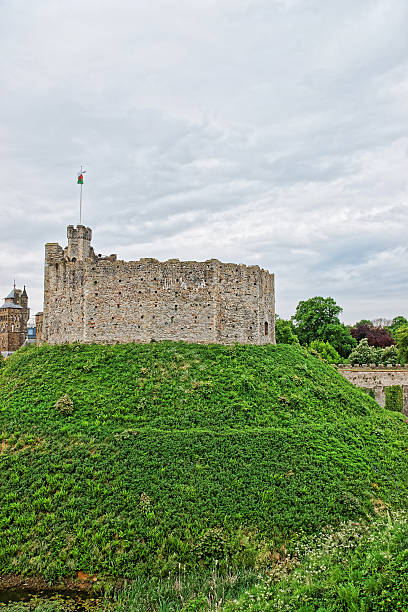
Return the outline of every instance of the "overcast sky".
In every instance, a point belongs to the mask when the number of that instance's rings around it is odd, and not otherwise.
[[[93,229],[93,244],[97,253],[117,253],[120,259],[146,258],[196,260],[215,258],[228,262],[256,264],[275,272],[278,314],[289,318],[299,301],[316,295],[331,296],[344,308],[343,320],[350,323],[362,318],[408,316],[408,0],[119,0],[70,0],[67,4],[53,0],[0,0],[0,241],[0,289],[6,296],[15,277],[18,287],[26,283],[33,313],[41,309],[44,242],[66,243],[66,225],[78,223],[79,188],[75,179],[81,163],[85,164],[84,222]]]

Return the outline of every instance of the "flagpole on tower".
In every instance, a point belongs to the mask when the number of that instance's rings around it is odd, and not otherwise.
[[[86,171],[87,170],[83,170],[83,166],[81,164],[81,169],[79,174],[78,172],[78,178],[77,183],[80,184],[80,198],[79,217],[79,224],[82,225],[82,197],[83,179],[83,175]]]
[[[79,218],[80,226],[82,223],[82,197],[83,183],[81,183],[80,186],[80,220]],[[81,175],[82,173],[82,164],[81,166]]]

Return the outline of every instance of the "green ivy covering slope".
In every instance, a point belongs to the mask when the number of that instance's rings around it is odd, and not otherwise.
[[[0,573],[40,574],[52,580],[78,571],[131,578],[144,573],[162,573],[173,570],[180,563],[192,566],[211,564],[213,560],[239,567],[256,567],[271,563],[274,547],[302,532],[310,533],[327,525],[371,515],[377,499],[395,509],[407,506],[407,428],[402,415],[379,407],[370,397],[347,382],[332,368],[294,346],[208,346],[166,342],[146,345],[68,345],[21,350],[7,360],[0,372]]]

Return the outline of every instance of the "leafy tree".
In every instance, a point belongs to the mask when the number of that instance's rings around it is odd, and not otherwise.
[[[372,325],[368,325],[364,323],[359,323],[361,324],[357,324],[353,327],[350,327],[350,332],[353,337],[359,342],[364,338],[367,338],[372,328]]]
[[[359,343],[357,347],[353,350],[349,356],[349,360],[351,364],[356,365],[368,364],[367,365],[374,363],[377,364],[379,356],[376,348],[369,345],[367,339],[363,338]]]
[[[402,325],[395,330],[395,336],[397,341],[398,353],[399,358],[401,363],[408,363],[408,325]]]
[[[350,353],[357,344],[357,341],[351,336],[349,328],[343,324],[340,323],[336,325],[332,324],[326,327],[323,339],[330,343],[343,358],[347,358]]]
[[[380,363],[386,365],[395,365],[400,362],[399,361],[399,356],[397,346],[393,345],[382,349],[382,353]]]
[[[358,327],[365,325],[363,326],[368,326],[373,327],[373,322],[370,320],[362,319],[362,320],[355,323],[353,327],[355,328]]]
[[[328,363],[332,363],[337,364],[341,362],[341,358],[339,354],[330,343],[318,340],[313,340],[310,344],[308,348],[309,352],[318,356],[323,360]]]
[[[396,343],[388,330],[383,327],[363,324],[364,325],[359,325],[352,328],[350,330],[351,335],[358,341],[364,338],[367,338],[368,344],[372,346],[384,348],[392,345]]]
[[[348,328],[340,322],[338,315],[342,312],[342,308],[330,297],[325,298],[320,296],[317,296],[308,300],[299,302],[294,317],[296,323],[295,330],[301,344],[308,345],[314,340],[321,340],[330,343],[343,358],[347,357],[355,345],[356,347],[356,342],[352,337]]]
[[[337,305],[334,299],[330,297],[325,298],[320,296],[316,296],[307,300],[299,302],[294,317],[296,324],[296,332],[301,344],[307,345],[316,339],[325,340],[325,331],[328,325],[339,325],[340,323],[338,316],[342,311],[341,307]]]
[[[387,329],[393,337],[394,339],[395,337],[395,333],[399,327],[403,326],[404,325],[408,325],[408,320],[404,317],[400,315],[401,316],[397,316],[393,319],[391,324]]]
[[[300,344],[294,328],[293,322],[290,320],[285,320],[277,317],[275,324],[276,342],[279,344],[283,343],[286,344]]]
[[[355,349],[351,353],[349,357],[350,364],[361,365],[365,364],[369,365],[372,364],[381,365],[397,365],[399,357],[398,351],[395,345],[384,348],[371,346],[366,338],[363,338]]]
[[[395,344],[395,340],[394,339],[387,329],[379,327],[374,327],[368,339],[371,345],[383,348],[391,346]]]

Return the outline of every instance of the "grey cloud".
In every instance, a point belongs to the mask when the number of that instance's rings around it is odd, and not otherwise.
[[[87,166],[84,221],[93,227],[96,251],[133,259],[144,256],[202,259],[212,258],[258,264],[276,272],[279,314],[292,315],[298,300],[317,294],[332,294],[344,308],[344,320],[406,313],[405,229],[407,222],[407,96],[408,6],[404,0],[346,0],[323,3],[318,0],[199,0],[193,3],[124,0],[115,7],[106,0],[74,0],[66,5],[45,0],[30,4],[21,0],[3,1],[0,28],[0,83],[5,94],[0,97],[0,178],[2,185],[0,208],[0,287],[6,295],[13,277],[30,288],[33,310],[41,309],[43,244],[49,240],[65,244],[65,226],[78,220],[78,191],[74,176],[81,162]]]

